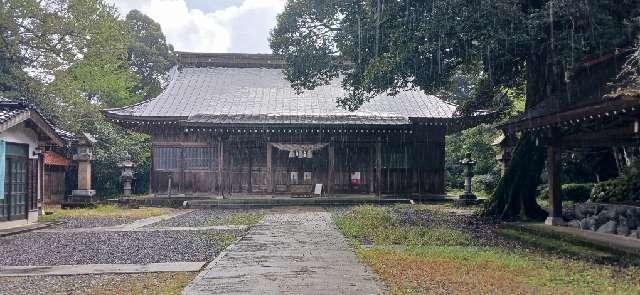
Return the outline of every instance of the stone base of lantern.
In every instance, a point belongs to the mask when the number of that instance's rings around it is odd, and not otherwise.
[[[477,196],[471,193],[471,194],[466,193],[464,194],[459,196],[459,200],[457,202],[469,205],[476,204],[478,204],[482,201],[478,200]]]
[[[67,196],[62,204],[62,208],[79,208],[96,207],[96,194],[95,190],[73,190],[71,196]]]

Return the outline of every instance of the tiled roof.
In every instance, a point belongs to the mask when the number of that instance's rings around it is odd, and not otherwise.
[[[242,67],[231,67],[217,63],[199,67],[192,65],[174,71],[169,85],[165,91],[156,98],[129,107],[105,110],[106,114],[111,117],[136,120],[153,120],[172,119],[195,123],[224,124],[389,124],[408,124],[410,118],[436,118],[440,119],[453,118],[457,106],[445,102],[434,96],[427,95],[417,89],[403,91],[394,96],[388,95],[379,95],[363,105],[357,112],[350,112],[337,106],[336,99],[346,94],[337,79],[328,85],[305,91],[299,94],[292,88],[279,68],[250,68],[244,62]]]
[[[36,107],[24,100],[14,100],[5,98],[0,96],[0,125],[7,123],[11,120],[23,114],[27,114],[27,117],[29,112],[35,112],[46,124],[59,138],[68,143],[75,139],[75,134],[71,132],[66,131],[59,128],[45,117]]]

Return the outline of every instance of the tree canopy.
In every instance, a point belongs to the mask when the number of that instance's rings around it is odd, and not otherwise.
[[[157,94],[166,80],[164,76],[174,63],[172,47],[167,44],[158,24],[137,11],[130,13],[126,19],[120,19],[117,9],[101,0],[7,0],[0,2],[0,95],[7,97],[25,98],[38,106],[52,120],[63,129],[77,133],[88,132],[94,135],[98,140],[94,153],[96,157],[93,178],[96,190],[103,195],[117,194],[120,190],[118,161],[129,158],[138,164],[138,191],[145,191],[150,155],[148,137],[124,130],[106,121],[100,112],[101,108],[128,105]]]
[[[473,106],[491,105],[491,95],[500,91],[502,87],[512,87],[531,79],[527,72],[527,64],[536,72],[560,77],[583,59],[613,52],[617,48],[629,47],[638,28],[639,0],[602,1],[566,0],[562,1],[466,0],[441,1],[389,0],[357,0],[333,1],[330,5],[320,0],[289,1],[271,36],[271,46],[274,52],[285,57],[290,66],[285,71],[288,79],[299,89],[309,89],[324,83],[338,75],[344,75],[343,85],[351,94],[338,100],[349,109],[355,109],[372,95],[390,90],[395,91],[408,86],[416,86],[430,92],[450,91],[457,76],[464,74],[476,77]],[[334,60],[336,56],[350,63],[351,67],[340,67]],[[533,64],[538,59],[546,69],[533,69]]]
[[[287,61],[285,75],[299,91],[314,88],[340,76],[348,95],[336,99],[338,103],[352,111],[377,94],[415,87],[460,104],[462,110],[491,109],[503,111],[507,116],[518,106],[512,106],[514,93],[523,93],[525,109],[530,109],[544,99],[564,100],[568,98],[567,79],[583,61],[613,53],[617,50],[630,48],[640,29],[640,0],[454,0],[448,1],[424,0],[347,0],[341,1],[297,0],[288,2],[271,35],[271,49]],[[488,212],[506,219],[519,218],[541,219],[547,214],[535,201],[535,192],[544,163],[544,149],[536,145],[533,134],[523,134],[515,150],[512,161],[488,206]]]
[[[133,92],[142,96],[146,99],[158,96],[167,82],[166,74],[176,63],[172,45],[168,44],[159,24],[137,10],[131,10],[127,15],[125,21],[131,34],[127,50],[127,58],[129,66],[132,71],[138,75],[139,79],[138,83],[134,87]]]

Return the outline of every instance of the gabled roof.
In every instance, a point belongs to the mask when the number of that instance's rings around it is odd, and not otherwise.
[[[0,97],[0,133],[23,122],[29,120],[38,128],[39,133],[49,138],[51,142],[59,146],[64,146],[66,142],[73,138],[73,134],[65,131],[55,126],[48,120],[33,106],[23,100],[12,100]]]
[[[379,95],[363,105],[358,111],[350,112],[338,106],[336,102],[337,98],[346,95],[337,78],[331,84],[298,93],[292,88],[282,72],[282,61],[270,55],[232,54],[193,54],[181,53],[182,66],[173,71],[171,80],[166,90],[156,98],[123,108],[109,109],[104,111],[107,116],[116,119],[144,121],[157,120],[168,120],[196,124],[374,124],[390,125],[407,124],[413,119],[448,119],[453,117],[456,111],[456,106],[416,89],[402,91],[396,95]]]

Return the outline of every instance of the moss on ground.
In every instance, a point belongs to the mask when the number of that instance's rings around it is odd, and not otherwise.
[[[95,208],[62,209],[53,209],[53,214],[46,215],[38,217],[40,221],[54,221],[62,219],[83,218],[121,218],[140,219],[163,215],[173,211],[175,209],[165,208],[143,207],[144,208],[135,209],[127,208],[115,205],[99,205]]]
[[[352,241],[361,260],[372,267],[389,286],[394,294],[640,294],[640,271],[636,258],[617,255],[568,238],[558,238],[501,226],[494,229],[492,242],[477,242],[473,232],[462,229],[465,225],[453,224],[447,215],[460,214],[448,208],[429,205],[414,207],[389,207],[361,206],[355,207],[345,215],[336,217],[337,227]],[[411,214],[429,218],[417,218]]]
[[[129,294],[133,295],[152,294],[175,295],[181,294],[182,291],[197,274],[196,272],[184,272],[180,273],[157,273],[146,275],[142,278],[137,277],[129,279],[125,278],[117,281],[106,282],[103,284],[88,291],[87,294],[103,295],[112,294]]]
[[[259,223],[265,215],[265,212],[261,210],[256,212],[234,212],[230,214],[226,215],[220,216],[214,214],[207,218],[205,222],[204,222],[206,226],[229,225],[245,225],[249,226],[254,225]]]

